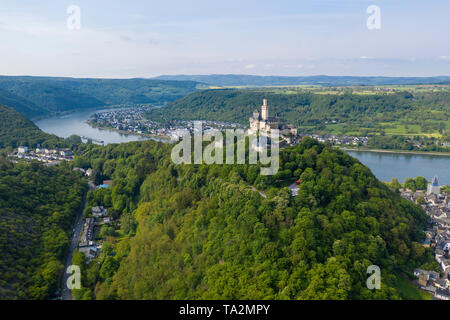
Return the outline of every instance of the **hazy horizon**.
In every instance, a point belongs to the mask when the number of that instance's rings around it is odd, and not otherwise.
[[[147,77],[138,77],[140,76],[132,77],[94,77],[96,76],[88,77],[67,76],[47,75],[41,75],[19,74],[0,74],[0,77],[24,77],[47,78],[62,78],[85,79],[104,79],[108,80],[119,79],[123,80],[132,79],[145,79],[150,80],[154,79],[158,80],[157,77],[171,76],[181,76],[192,77],[197,76],[201,77],[206,76],[239,76],[262,77],[284,77],[289,78],[312,77],[344,77],[367,78],[450,78],[450,75],[442,75],[420,76],[401,76],[403,75],[395,76],[371,75],[356,76],[354,75],[336,75],[322,74],[300,75],[284,76],[286,75],[272,74],[267,75],[247,74],[244,73],[240,74],[229,74],[212,73],[208,74],[161,74],[153,76]]]

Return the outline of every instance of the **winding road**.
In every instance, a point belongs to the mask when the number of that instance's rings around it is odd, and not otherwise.
[[[73,254],[78,245],[78,244],[83,226],[83,213],[85,209],[87,200],[86,196],[85,194],[84,201],[82,208],[77,216],[74,228],[75,230],[73,233],[68,252],[66,256],[64,266],[64,270],[61,283],[61,300],[72,300],[72,294],[71,289],[69,289],[67,285],[67,281],[70,276],[71,275],[66,273],[68,268],[72,263]],[[94,190],[95,188],[93,184],[89,180],[89,189]]]

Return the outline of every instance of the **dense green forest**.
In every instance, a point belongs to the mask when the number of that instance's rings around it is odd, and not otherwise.
[[[0,105],[0,149],[9,147],[12,148],[16,148],[22,145],[30,147],[36,147],[37,144],[41,144],[43,147],[66,146],[67,144],[62,138],[58,138],[57,136],[48,134],[40,130],[33,122],[29,120],[22,114],[10,108]]]
[[[298,125],[301,133],[324,133],[366,135],[384,133],[393,134],[436,133],[441,134],[450,129],[450,92],[413,92],[405,91],[386,94],[354,94],[347,92],[336,94],[318,93],[308,90],[299,90],[283,91],[279,89],[223,89],[219,90],[205,90],[199,91],[174,102],[163,108],[151,110],[147,118],[158,121],[176,120],[212,120],[234,122],[248,125],[248,120],[255,108],[259,109],[263,98],[267,98],[269,103],[271,116],[279,116],[281,123]]]
[[[178,99],[196,90],[198,83],[191,81],[172,81],[149,79],[87,79],[40,77],[18,77],[0,76],[0,103],[5,104],[23,113],[29,117],[36,117],[58,112],[62,112],[83,109],[90,109],[106,106],[146,104],[154,104],[161,105]]]
[[[172,165],[169,155],[170,146],[149,141],[103,147],[87,145],[76,165],[94,167],[100,178],[113,178],[113,189],[92,192],[88,197],[91,205],[104,205],[111,207],[120,224],[115,224],[113,230],[106,230],[99,236],[104,241],[101,255],[94,261],[87,264],[80,252],[73,259],[83,267],[83,288],[73,293],[79,299],[395,299],[404,297],[396,285],[400,272],[407,272],[433,260],[432,252],[419,244],[425,238],[422,229],[426,222],[426,215],[419,207],[405,200],[376,179],[370,171],[355,159],[340,151],[306,137],[299,146],[281,150],[280,171],[274,176],[259,176],[259,165]],[[379,265],[382,271],[382,289],[373,291],[366,288],[367,269],[371,265]],[[300,177],[299,196],[292,197],[287,185]],[[252,190],[251,185],[265,193],[267,198]]]
[[[86,181],[76,173],[67,165],[62,165],[54,167],[46,167],[36,162],[29,164],[13,164],[0,158],[0,299],[49,299],[55,292],[58,286],[58,278],[62,271],[63,267],[62,261],[71,235],[72,226],[76,214],[81,208],[83,196],[87,187]]]

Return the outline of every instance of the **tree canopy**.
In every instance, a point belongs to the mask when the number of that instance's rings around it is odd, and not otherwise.
[[[46,167],[36,162],[29,164],[13,164],[0,158],[0,299],[48,299],[54,294],[58,284],[58,279],[63,267],[62,261],[71,235],[72,226],[76,214],[81,208],[83,196],[87,187],[84,179],[65,165]]]
[[[422,229],[426,222],[426,215],[419,207],[403,199],[374,177],[370,170],[349,155],[306,137],[300,145],[282,150],[279,174],[272,176],[259,176],[259,165],[175,165],[170,162],[168,146],[158,148],[156,142],[139,142],[107,147],[89,146],[83,159],[93,164],[105,177],[113,178],[112,192],[91,196],[101,203],[107,197],[121,222],[117,236],[105,237],[106,248],[96,261],[86,266],[82,289],[77,294],[79,298],[114,299],[400,299],[403,294],[395,287],[399,271],[407,272],[433,260],[431,251],[419,245],[424,236]],[[378,265],[382,271],[382,289],[373,291],[366,288],[367,267],[371,265]],[[286,186],[300,177],[299,194],[294,198]],[[251,189],[251,185],[266,193],[267,199]]]

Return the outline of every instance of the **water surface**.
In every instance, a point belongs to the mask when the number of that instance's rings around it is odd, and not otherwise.
[[[434,175],[438,175],[441,185],[446,184],[450,184],[450,156],[423,155],[369,152],[365,151],[345,151],[350,155],[359,159],[362,163],[370,168],[377,178],[383,181],[390,181],[395,178],[402,182],[409,177],[423,176],[430,181]],[[79,111],[68,115],[52,117],[36,121],[36,125],[45,132],[51,133],[61,137],[68,137],[74,134],[88,137],[92,139],[101,140],[106,144],[115,143],[124,143],[132,141],[146,140],[151,138],[130,134],[123,134],[116,131],[96,128],[90,126],[85,122],[93,113],[107,110],[89,110],[85,111]]]
[[[360,160],[365,165],[370,168],[377,178],[383,181],[390,181],[394,178],[397,178],[401,183],[407,178],[412,177],[422,176],[431,181],[434,175],[438,175],[440,184],[443,185],[450,184],[450,156],[427,155],[417,154],[382,153],[362,151],[345,151],[350,155]]]
[[[104,141],[105,144],[116,143],[124,143],[133,141],[153,139],[154,138],[145,137],[138,135],[120,133],[116,131],[91,127],[86,121],[93,114],[97,112],[107,111],[111,109],[106,109],[104,110],[91,110],[79,111],[66,115],[60,116],[56,116],[35,121],[35,124],[42,130],[48,133],[54,134],[60,137],[66,138],[72,135],[84,136],[93,139]]]

